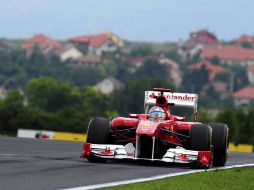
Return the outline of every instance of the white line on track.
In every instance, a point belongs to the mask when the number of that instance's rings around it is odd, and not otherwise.
[[[246,167],[253,167],[254,165],[254,163],[251,164],[237,165],[235,165],[222,167],[207,169],[209,170],[189,170],[191,171],[172,173],[163,175],[159,175],[150,177],[134,179],[121,181],[105,183],[101,184],[92,185],[76,187],[64,189],[60,189],[63,190],[86,190],[102,188],[128,184],[133,183],[143,182],[155,180],[162,179],[170,177],[178,176],[183,175],[197,173],[205,171],[212,171],[220,169],[225,170],[223,169],[228,169]]]

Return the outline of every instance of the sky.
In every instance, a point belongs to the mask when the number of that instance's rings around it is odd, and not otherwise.
[[[163,42],[171,42],[187,39],[190,32],[200,29],[207,29],[215,34],[220,40],[230,40],[245,34],[254,35],[254,0],[124,0],[29,0],[0,0],[0,38],[25,38],[30,37],[35,34],[42,33],[56,39],[67,39],[77,35],[90,34],[94,34],[106,31],[111,31],[124,39],[132,41]]]

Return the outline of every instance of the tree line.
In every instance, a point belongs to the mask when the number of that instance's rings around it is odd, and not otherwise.
[[[27,55],[24,49],[15,49],[8,51],[0,51],[0,83],[1,85],[5,83],[9,80],[13,80],[18,87],[26,90],[26,85],[29,80],[36,78],[50,76],[62,82],[66,82],[79,87],[86,85],[94,85],[108,76],[112,76],[125,84],[130,80],[134,80],[138,78],[162,78],[167,82],[171,82],[171,77],[168,71],[170,69],[165,65],[160,64],[157,59],[147,59],[140,67],[136,67],[129,63],[127,59],[121,59],[121,57],[142,56],[154,55],[155,51],[149,46],[133,48],[129,53],[119,50],[113,55],[111,60],[95,68],[91,67],[81,67],[77,68],[69,66],[68,61],[62,62],[58,55],[49,55],[45,56],[42,52],[39,47],[35,46],[30,56]],[[213,82],[220,82],[228,84],[231,84],[232,72],[219,73],[215,78],[214,81],[210,81],[209,77],[209,73],[206,68],[202,68],[199,70],[189,70],[188,65],[195,63],[201,60],[199,55],[195,56],[193,60],[184,62],[181,57],[174,48],[164,52],[164,56],[170,59],[175,60],[181,69],[182,74],[182,82],[180,87],[176,90],[180,91],[191,92],[200,94],[200,104],[203,106],[216,108],[218,105],[222,108],[229,105],[233,105],[232,94],[228,94],[226,99],[218,93],[213,85],[210,84]],[[248,85],[249,83],[246,72],[246,68],[240,66],[232,67],[226,69],[233,72],[234,72],[233,91],[237,90]],[[210,60],[215,64],[220,64],[220,60],[215,58]]]
[[[0,101],[0,133],[15,135],[18,128],[47,130],[58,131],[63,131],[85,133],[90,119],[95,116],[103,116],[107,117],[122,116],[127,116],[128,113],[140,113],[144,112],[144,91],[156,86],[166,87],[173,87],[171,84],[160,78],[143,78],[133,79],[127,82],[125,88],[120,90],[116,90],[109,96],[103,95],[90,86],[79,87],[69,83],[60,82],[51,77],[40,77],[42,78],[32,79],[26,85],[27,90],[25,95],[18,90],[14,90],[10,91],[8,96]],[[199,112],[199,121],[207,123],[212,122],[223,122],[228,124],[230,131],[229,141],[236,143],[249,143],[254,144],[254,109],[236,109],[232,107],[224,108],[216,117],[211,117],[209,113],[205,111]]]

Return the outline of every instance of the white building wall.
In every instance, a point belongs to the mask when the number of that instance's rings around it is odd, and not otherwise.
[[[63,52],[60,56],[61,61],[66,61],[66,60],[71,58],[72,59],[76,59],[82,56],[82,53],[78,50],[76,48],[73,48],[69,49]]]
[[[254,85],[254,72],[252,71],[248,71],[248,79],[251,84]]]
[[[101,92],[103,94],[107,95],[111,93],[111,91],[112,93],[115,87],[113,82],[109,79],[106,79],[104,80],[100,83],[98,85],[97,84],[95,88]]]

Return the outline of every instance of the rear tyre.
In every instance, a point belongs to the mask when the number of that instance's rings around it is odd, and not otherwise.
[[[110,119],[108,118],[99,117],[95,117],[91,119],[88,126],[87,134],[87,138],[86,142],[88,143],[95,144],[109,144],[110,142],[110,128],[111,130]],[[99,158],[93,155],[90,155],[89,159],[88,157],[87,159],[92,162],[106,162],[107,160],[108,159],[100,158]]]
[[[227,160],[227,156],[228,138],[228,134],[229,130],[227,125],[222,123],[211,123],[213,124],[208,124],[211,126],[212,130],[212,135],[213,153],[213,166],[224,166]]]

